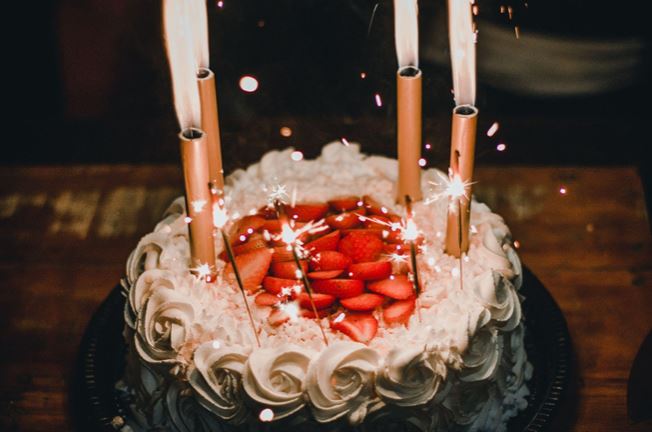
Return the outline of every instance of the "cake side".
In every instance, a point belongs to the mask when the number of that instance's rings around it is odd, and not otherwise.
[[[431,199],[414,205],[414,218],[425,240],[418,258],[422,288],[416,312],[405,326],[381,326],[367,345],[351,341],[348,336],[330,328],[327,317],[321,320],[331,344],[324,346],[317,320],[300,316],[278,327],[269,324],[270,306],[254,307],[255,321],[261,324],[261,348],[256,345],[239,292],[223,278],[210,285],[190,274],[188,267],[189,255],[182,200],[175,202],[162,222],[140,242],[128,261],[126,283],[129,299],[125,312],[126,334],[130,349],[126,381],[135,399],[134,410],[140,423],[177,430],[202,430],[218,423],[243,424],[264,420],[285,421],[315,420],[321,423],[340,421],[353,423],[381,421],[399,409],[429,431],[452,424],[471,429],[503,430],[506,420],[525,407],[530,366],[525,356],[520,301],[521,265],[511,244],[510,233],[502,219],[482,204],[473,202],[471,220],[473,227],[470,250],[460,270],[459,261],[442,253],[447,201],[441,198],[442,175],[434,169],[424,171],[422,188]],[[298,201],[322,201],[344,194],[372,196],[389,209],[402,213],[394,204],[396,160],[360,154],[357,146],[326,145],[319,160],[294,162],[287,151],[267,153],[259,163],[230,176],[226,191],[227,205],[234,220],[256,211],[283,188]],[[218,274],[223,274],[225,262],[219,262]],[[215,252],[223,251],[219,241]],[[460,274],[465,282],[461,290]]]

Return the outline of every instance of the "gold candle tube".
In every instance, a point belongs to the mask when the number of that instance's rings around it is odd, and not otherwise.
[[[214,73],[209,69],[205,68],[201,68],[197,74],[197,78],[201,107],[201,127],[205,131],[207,147],[210,181],[216,185],[220,192],[223,192],[224,184],[220,133],[215,78]]]
[[[467,252],[469,247],[470,210],[472,190],[471,186],[473,175],[478,110],[472,105],[461,105],[454,108],[452,117],[451,148],[450,166],[453,175],[459,176],[465,185],[465,196],[453,199],[460,202],[452,202],[448,211],[445,250],[449,254],[459,258],[461,254]]]
[[[201,266],[209,265],[210,274],[207,278],[214,279],[215,265],[215,256],[211,199],[209,188],[209,169],[207,159],[207,148],[206,135],[201,129],[189,128],[184,130],[179,134],[182,163],[185,182],[185,190],[187,213],[190,219],[189,230],[191,257],[191,269],[197,269]]]
[[[397,135],[399,172],[396,201],[403,204],[405,196],[409,195],[415,201],[422,200],[421,181],[421,170],[418,162],[421,156],[422,122],[422,74],[420,70],[411,66],[407,66],[398,70],[397,75]]]

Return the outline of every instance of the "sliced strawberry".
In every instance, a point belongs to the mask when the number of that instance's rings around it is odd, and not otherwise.
[[[373,315],[364,313],[362,314],[348,314],[342,319],[338,317],[331,321],[331,328],[345,334],[355,341],[367,344],[376,334],[378,326],[378,322]]]
[[[313,293],[312,297],[314,302],[317,309],[323,309],[329,307],[334,303],[336,298],[332,295],[320,293]],[[297,295],[297,301],[299,302],[300,306],[306,309],[312,309],[312,307],[309,294],[305,292],[302,292]]]
[[[305,245],[304,248],[313,254],[323,251],[330,250],[337,250],[338,245],[340,238],[340,232],[341,231],[337,230],[332,232],[310,242]]]
[[[383,216],[373,215],[375,216],[365,217],[363,223],[366,228],[385,230],[389,230],[390,228],[391,221],[387,216]]]
[[[400,243],[396,243],[398,244],[391,243],[393,244],[385,244],[383,248],[383,251],[387,254],[396,254],[400,255],[407,254],[409,253],[410,249],[408,244]]]
[[[353,264],[349,266],[348,273],[349,277],[353,279],[368,280],[378,280],[387,278],[391,275],[392,269],[392,264],[388,261],[377,261],[373,262],[366,262]]]
[[[351,264],[351,260],[348,256],[336,251],[322,251],[312,256],[310,260],[310,266],[311,270],[316,271],[344,270]]]
[[[345,236],[350,234],[357,235],[363,235],[363,234],[376,236],[377,237],[381,239],[383,238],[383,231],[385,231],[380,229],[360,228],[357,229],[353,228],[355,229],[350,229],[342,230],[342,235]]]
[[[266,219],[276,219],[277,217],[277,213],[275,208],[271,205],[267,205],[262,207],[258,210],[257,214],[265,218]]]
[[[271,233],[279,233],[281,230],[281,224],[280,220],[276,219],[270,219],[265,221],[261,228],[262,230],[266,230]]]
[[[247,215],[238,220],[236,227],[234,231],[235,233],[234,237],[238,238],[242,235],[250,235],[257,231],[266,223],[266,219],[262,216],[258,215]]]
[[[271,250],[264,248],[252,251],[235,257],[235,261],[237,265],[245,289],[251,292],[256,291],[265,277],[269,269],[272,258]],[[235,277],[232,264],[228,263],[224,272],[225,277],[231,281],[235,281]]]
[[[272,306],[277,304],[280,302],[285,301],[286,298],[283,296],[280,297],[276,295],[266,292],[261,292],[256,296],[255,301],[256,305],[261,306]]]
[[[381,295],[372,293],[363,293],[361,295],[340,300],[340,302],[344,308],[353,311],[371,311],[382,305],[385,299],[385,297]]]
[[[273,275],[279,278],[292,279],[299,279],[302,277],[297,273],[298,267],[294,261],[287,261],[283,262],[276,262],[271,264],[271,271]],[[308,263],[305,261],[300,261],[302,270],[307,273],[308,269]]]
[[[268,317],[268,322],[273,326],[279,326],[289,321],[290,317],[288,313],[280,309],[273,309]]]
[[[312,287],[315,292],[333,295],[338,298],[345,298],[358,296],[364,292],[364,284],[361,280],[343,279],[324,279],[322,280],[314,280],[312,283]]]
[[[240,255],[259,249],[268,247],[265,240],[262,235],[258,233],[253,233],[245,243],[237,245],[232,247],[234,255]]]
[[[292,219],[299,222],[307,222],[323,218],[327,212],[329,208],[328,204],[324,203],[300,203],[302,204],[297,204],[293,207],[285,206],[286,214]]]
[[[310,319],[316,319],[316,317],[312,308],[308,309],[301,309],[300,311],[300,315],[305,318]],[[331,310],[327,309],[323,309],[319,310],[319,308],[317,312],[319,318],[324,318],[328,316]]]
[[[389,278],[368,283],[367,288],[371,291],[378,293],[397,300],[404,300],[413,296],[414,292],[413,284],[408,279],[407,275],[391,275]]]
[[[311,279],[331,279],[335,278],[344,272],[344,269],[340,270],[320,271],[315,272],[311,272],[307,273],[307,276]]]
[[[359,197],[353,196],[344,196],[340,197],[334,198],[328,201],[328,203],[332,209],[336,211],[336,212],[340,212],[352,210],[361,205],[361,201]]]
[[[349,234],[341,240],[338,246],[338,250],[351,258],[355,262],[366,262],[375,261],[383,249],[383,242],[375,235],[367,233],[357,233],[355,234]]]
[[[393,214],[388,208],[382,205],[377,201],[373,198],[371,196],[365,195],[363,198],[364,207],[366,208],[368,212],[374,215],[380,216],[384,216],[388,217]]]
[[[293,261],[294,257],[292,251],[287,248],[287,246],[279,246],[272,248],[273,252],[272,258],[272,262],[276,263],[279,262]]]
[[[264,289],[269,293],[275,295],[279,295],[283,293],[283,288],[292,288],[298,286],[302,288],[302,283],[294,279],[287,279],[274,277],[270,276],[266,276],[263,280],[262,284]]]
[[[335,215],[328,216],[325,220],[328,225],[333,228],[338,229],[347,229],[352,228],[361,224],[362,220],[365,216],[361,216],[354,211],[352,212],[347,212]]]
[[[397,324],[408,324],[410,316],[411,316],[415,309],[416,301],[414,297],[408,299],[395,301],[383,311],[383,319],[385,323],[390,325]]]

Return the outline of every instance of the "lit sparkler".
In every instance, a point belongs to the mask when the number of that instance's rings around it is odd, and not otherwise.
[[[412,278],[417,302],[420,294],[420,284],[418,275],[416,243],[415,242],[418,237],[418,229],[413,219],[412,202],[410,195],[405,195],[406,220],[404,229],[402,233],[404,240],[409,242],[410,248],[410,255],[412,270]],[[417,304],[417,311],[419,322],[421,319],[420,306]]]
[[[221,192],[216,183],[210,183],[209,186],[212,200],[213,212],[213,225],[221,234],[227,256],[232,265],[233,271],[244,302],[249,319],[258,347],[261,346],[258,334],[254,320],[248,301],[245,290],[230,242],[229,238],[224,228],[229,218],[224,206],[224,199],[220,196]]]
[[[313,292],[308,279],[301,265],[299,255],[297,249],[298,236],[300,235],[301,230],[294,231],[290,226],[282,204],[280,201],[276,200],[274,204],[277,214],[282,226],[281,237],[291,250],[296,267],[308,295],[314,315],[321,331],[325,345],[328,346],[328,340],[317,310],[313,297]],[[306,229],[305,225],[302,229]]]

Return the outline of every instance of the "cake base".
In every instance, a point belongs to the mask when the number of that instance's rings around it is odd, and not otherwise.
[[[508,430],[535,432],[549,430],[559,409],[568,395],[572,365],[572,347],[565,319],[560,309],[544,286],[528,269],[524,268],[524,280],[520,293],[525,296],[523,311],[526,317],[525,345],[528,361],[532,363],[534,372],[528,386],[530,393],[527,408],[509,421]],[[72,395],[73,408],[80,430],[109,431],[120,430],[126,423],[130,415],[127,402],[115,386],[124,374],[126,347],[123,335],[124,321],[123,312],[125,301],[121,287],[117,286],[100,306],[89,323],[81,344]],[[421,430],[415,425],[408,426],[404,413],[397,409],[386,414],[382,421],[388,430]],[[343,424],[341,430],[354,429]],[[365,430],[364,424],[354,430]],[[234,428],[225,424],[225,431]],[[275,428],[273,424],[266,424],[271,430]]]

